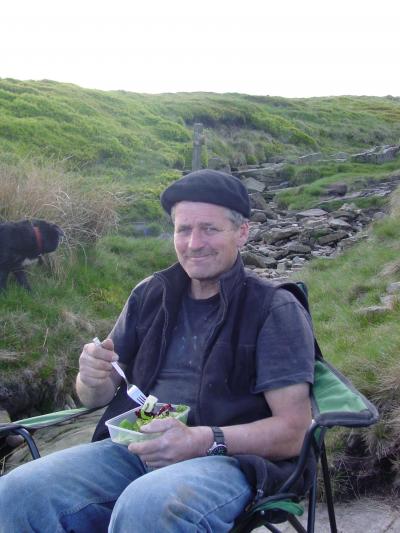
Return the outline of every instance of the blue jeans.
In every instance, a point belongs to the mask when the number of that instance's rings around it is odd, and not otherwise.
[[[78,533],[100,533],[108,531],[114,533],[210,532],[215,533],[229,531],[234,521],[252,497],[252,491],[235,458],[214,456],[195,458],[149,472],[140,459],[123,446],[114,444],[108,439],[103,441],[77,446],[30,462],[15,469],[0,479],[0,533],[57,533],[61,532]]]

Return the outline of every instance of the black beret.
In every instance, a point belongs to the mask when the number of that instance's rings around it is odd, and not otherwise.
[[[179,179],[166,188],[161,195],[161,204],[165,211],[170,214],[173,205],[181,201],[201,202],[219,205],[236,211],[242,214],[245,218],[249,218],[251,212],[249,196],[246,188],[238,178],[224,172],[207,169],[194,171]]]

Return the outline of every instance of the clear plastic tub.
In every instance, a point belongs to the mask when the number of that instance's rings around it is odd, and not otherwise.
[[[123,413],[106,421],[106,425],[108,428],[112,441],[119,444],[126,445],[126,446],[132,442],[136,442],[153,439],[160,435],[160,433],[145,434],[139,431],[135,431],[119,427],[120,423],[124,420],[134,423],[137,417],[136,412],[138,408],[131,410]],[[186,423],[190,407],[186,406],[185,411],[175,412],[171,412],[170,415],[184,423]],[[166,404],[160,403],[156,403],[157,409]],[[177,407],[175,404],[173,407]]]

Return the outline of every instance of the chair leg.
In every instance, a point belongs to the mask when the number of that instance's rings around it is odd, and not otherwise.
[[[292,515],[288,515],[287,521],[288,519],[288,521],[295,530],[298,533],[307,533],[306,529],[303,526],[297,518],[298,517],[296,517]]]
[[[317,469],[314,475],[314,480],[309,492],[308,512],[307,525],[307,533],[314,533],[315,525],[316,504],[317,492]]]
[[[332,491],[329,471],[325,446],[323,442],[321,449],[321,453],[320,456],[323,475],[324,484],[327,504],[331,533],[337,533],[337,529]]]
[[[33,459],[37,459],[40,458],[40,454],[38,449],[32,437],[28,431],[24,428],[20,428],[13,430],[14,431],[12,432],[22,436],[26,442],[28,446]]]

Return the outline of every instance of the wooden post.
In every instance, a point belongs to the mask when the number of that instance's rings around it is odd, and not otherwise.
[[[204,138],[202,133],[203,129],[203,123],[194,123],[193,144],[192,167],[192,171],[201,169],[201,157],[202,145],[204,141]]]

